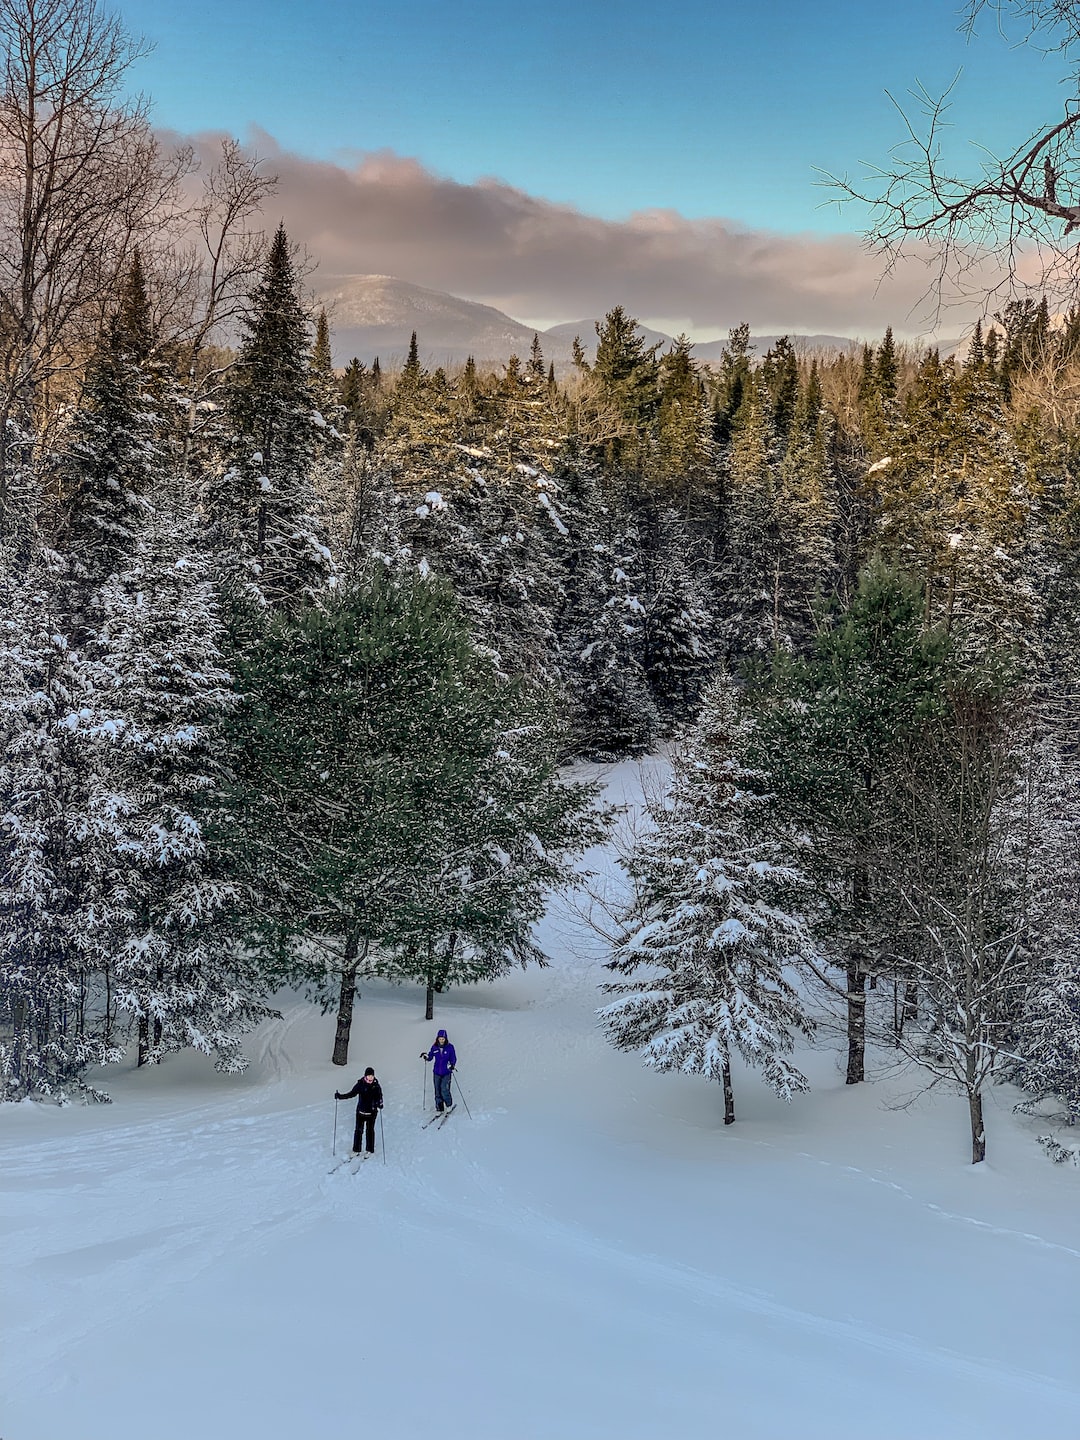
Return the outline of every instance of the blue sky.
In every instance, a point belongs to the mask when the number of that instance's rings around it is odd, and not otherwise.
[[[132,78],[152,98],[157,124],[188,135],[221,130],[254,143],[282,178],[269,222],[282,218],[330,276],[380,272],[491,304],[538,325],[598,313],[618,302],[659,327],[709,339],[744,318],[757,328],[872,335],[891,322],[900,333],[930,333],[920,305],[926,279],[900,276],[879,289],[880,267],[858,251],[859,213],[830,206],[816,169],[859,174],[862,162],[884,162],[903,126],[885,91],[903,101],[916,82],[938,93],[963,69],[955,94],[952,146],[974,164],[970,138],[1007,151],[1060,109],[1059,62],[1022,44],[1022,27],[1005,40],[988,14],[975,44],[959,33],[960,10],[929,0],[887,6],[871,0],[606,0],[397,0],[310,0],[306,5],[249,0],[126,0],[120,13],[156,47]]]
[[[157,47],[137,71],[160,123],[180,130],[264,128],[288,149],[324,159],[342,151],[391,149],[459,181],[492,175],[530,192],[614,219],[645,208],[672,208],[689,217],[721,215],[753,225],[784,230],[848,228],[822,206],[813,166],[839,171],[884,156],[900,129],[884,90],[902,96],[917,77],[932,90],[943,88],[964,65],[955,111],[981,133],[1007,140],[1054,100],[1054,63],[1000,41],[988,17],[976,46],[957,33],[958,10],[929,0],[889,6],[869,0],[766,0],[734,4],[727,0],[549,0],[524,6],[507,0],[360,0],[278,4],[240,0],[127,0],[122,15]]]

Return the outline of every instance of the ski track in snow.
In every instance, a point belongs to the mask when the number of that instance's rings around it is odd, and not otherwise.
[[[1080,1434],[1080,1389],[1076,1377],[1080,1177],[1050,1167],[1013,1116],[997,1116],[989,1166],[975,1179],[963,1163],[963,1106],[933,1103],[917,1114],[887,1109],[868,1086],[845,1091],[823,1062],[814,1095],[789,1109],[739,1075],[740,1123],[724,1132],[713,1093],[699,1081],[657,1076],[608,1048],[596,1029],[601,944],[563,904],[544,923],[551,968],[441,997],[435,1028],[420,1021],[416,991],[373,982],[362,987],[348,1077],[325,1061],[333,1021],[292,1000],[252,1038],[249,1075],[216,1078],[186,1059],[115,1080],[113,1107],[13,1107],[1,1117],[0,1221],[4,1234],[0,1434],[7,1440],[171,1440],[287,1437],[357,1425],[382,1440],[409,1440],[430,1419],[468,1440],[645,1440],[721,1426],[732,1439],[1017,1440],[1030,1434]],[[330,1170],[334,1091],[371,1057],[387,1090],[386,1155]],[[414,1058],[440,1024],[456,1036],[461,1060],[456,1112],[443,1126],[419,1128],[431,1105],[430,1069]],[[450,1367],[433,1351],[432,1304],[446,1289],[450,1348],[469,1362]],[[356,1326],[374,1325],[365,1349],[379,1383],[357,1401]],[[337,1156],[351,1144],[352,1102],[337,1107]],[[612,771],[614,798],[633,796],[637,767]]]
[[[542,1234],[558,1251],[570,1251],[627,1271],[640,1278],[646,1274],[652,1284],[686,1293],[703,1304],[722,1300],[740,1308],[842,1341],[845,1346],[864,1348],[929,1364],[979,1380],[1001,1382],[1003,1371],[999,1362],[990,1363],[959,1351],[925,1346],[916,1336],[869,1329],[864,1325],[834,1319],[781,1304],[765,1293],[740,1287],[655,1255],[629,1252],[584,1229],[559,1222],[529,1206],[518,1197],[510,1199],[490,1181],[483,1168],[470,1161],[477,1187],[494,1206],[482,1215],[485,1226],[497,1226],[512,1236],[525,1230],[534,1244]],[[1036,1394],[1047,1394],[1080,1400],[1080,1390],[1016,1367],[1007,1367],[1008,1381]],[[478,1220],[477,1204],[451,1201],[420,1184],[430,1197],[432,1211],[452,1209],[462,1217]],[[967,1216],[944,1215],[1004,1235],[1031,1241],[1077,1256],[1079,1252],[1047,1242],[1038,1237],[988,1226]],[[880,1181],[853,1166],[842,1169],[874,1183],[884,1183],[911,1198],[899,1185]]]

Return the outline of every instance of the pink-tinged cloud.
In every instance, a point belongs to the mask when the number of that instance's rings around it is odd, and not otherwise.
[[[855,235],[785,234],[751,230],[725,218],[688,219],[672,211],[641,211],[622,221],[607,220],[531,195],[493,178],[466,184],[433,174],[417,161],[385,151],[347,156],[338,162],[316,160],[282,150],[268,133],[254,132],[248,143],[279,181],[266,215],[269,226],[282,217],[291,238],[305,246],[318,265],[315,288],[351,274],[385,274],[494,306],[515,317],[554,322],[601,314],[618,303],[643,320],[695,333],[716,332],[746,319],[758,333],[789,331],[874,335],[891,323],[898,333],[917,333],[926,328],[928,271],[914,263],[883,280],[881,258],[868,253]],[[205,135],[195,143],[210,164],[218,141]]]

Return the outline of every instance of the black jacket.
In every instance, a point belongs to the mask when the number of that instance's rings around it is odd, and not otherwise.
[[[377,1079],[373,1079],[369,1085],[362,1076],[350,1091],[339,1095],[338,1099],[348,1099],[357,1096],[357,1113],[371,1114],[383,1107],[383,1094],[381,1086]]]

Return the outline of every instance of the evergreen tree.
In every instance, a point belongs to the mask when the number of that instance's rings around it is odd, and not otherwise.
[[[141,250],[137,246],[133,251],[130,265],[121,285],[118,309],[119,347],[137,364],[146,365],[154,349],[156,339],[154,322]]]
[[[713,469],[715,456],[709,415],[706,407],[701,377],[692,355],[692,346],[685,336],[679,336],[672,349],[660,361],[658,378],[660,395],[656,426],[655,472],[658,485],[665,497],[689,519],[711,518],[711,495],[715,488]]]
[[[807,1088],[806,1080],[790,1061],[795,1035],[812,1033],[800,998],[784,969],[814,948],[797,910],[803,881],[778,848],[755,841],[746,813],[755,806],[759,779],[737,759],[739,723],[733,686],[723,679],[710,688],[699,723],[683,753],[675,757],[671,797],[648,807],[652,828],[640,838],[627,866],[635,885],[634,906],[609,968],[627,977],[604,988],[619,997],[600,1012],[604,1025],[616,1046],[642,1050],[645,1063],[661,1070],[676,1070],[717,1080],[723,1087],[726,1125],[735,1119],[730,1057],[737,1052],[785,1099]]]
[[[420,365],[417,333],[414,329],[411,334],[406,360],[399,378],[398,389],[400,394],[407,395],[414,390],[421,384],[425,373]]]
[[[917,584],[878,561],[865,568],[849,607],[816,636],[812,653],[805,661],[777,657],[769,684],[758,696],[752,756],[772,797],[765,821],[768,834],[806,836],[803,865],[826,906],[817,927],[818,944],[844,967],[847,985],[848,1083],[857,1083],[865,1077],[866,987],[869,975],[888,971],[902,946],[897,931],[906,913],[898,898],[895,874],[877,862],[884,850],[897,855],[916,844],[918,823],[900,762],[906,740],[927,734],[932,720],[944,713],[956,666],[946,633],[924,629],[924,594]]]
[[[716,384],[714,406],[714,426],[716,441],[725,447],[731,438],[736,416],[742,411],[747,391],[751,383],[752,371],[750,353],[750,330],[748,324],[742,323],[730,331],[728,342],[722,353],[718,380]]]
[[[780,606],[785,616],[785,626],[796,652],[805,653],[811,643],[821,602],[835,593],[841,581],[838,541],[841,529],[837,481],[831,457],[831,424],[822,404],[816,361],[804,385],[800,386],[795,411],[788,428],[788,442],[778,469],[779,506],[789,537],[783,568]]]
[[[686,719],[695,709],[711,667],[712,655],[711,633],[713,626],[707,607],[705,587],[700,578],[701,565],[686,528],[677,516],[667,515],[661,522],[656,552],[651,561],[645,609],[644,668],[657,708],[669,725]]]
[[[384,950],[387,970],[396,975],[413,975],[427,987],[426,1019],[433,1018],[434,994],[453,985],[493,979],[512,966],[546,962],[532,934],[552,892],[572,881],[571,859],[603,836],[601,812],[589,809],[593,788],[562,782],[557,775],[561,739],[551,707],[511,684],[490,685],[473,690],[473,706],[487,709],[486,722],[475,731],[469,781],[446,795],[437,830],[428,833],[431,873],[403,902]]]
[[[110,1034],[108,1007],[101,1026],[85,1013],[85,991],[95,968],[96,927],[87,925],[85,903],[108,841],[109,817],[87,805],[85,667],[80,652],[68,644],[63,601],[63,574],[40,545],[23,557],[8,544],[0,553],[0,835],[0,1011],[9,1039],[0,1043],[0,1065],[8,1096],[18,1099],[30,1094],[61,1096],[80,1085],[89,1066],[121,1058]]]
[[[545,379],[545,370],[543,352],[538,334],[534,333],[526,372],[529,377],[539,382]]]
[[[321,592],[331,572],[331,558],[317,521],[313,466],[325,425],[318,412],[309,358],[308,325],[284,227],[279,226],[269,250],[262,277],[251,297],[251,310],[226,406],[234,430],[224,471],[209,485],[208,508],[228,576],[256,604],[293,608]]]
[[[723,545],[717,583],[721,598],[720,641],[729,664],[764,659],[779,650],[792,647],[785,597],[786,566],[790,551],[790,539],[777,485],[776,464],[776,438],[768,393],[760,379],[753,379],[747,387],[728,455],[723,510]]]
[[[773,427],[781,440],[786,441],[795,416],[799,392],[799,378],[797,358],[789,337],[783,336],[767,352],[761,368],[761,380],[769,394],[771,402]]]
[[[243,886],[252,898],[250,933],[269,964],[284,952],[286,971],[339,1011],[333,1061],[346,1064],[357,974],[364,968],[428,975],[427,941],[445,953],[451,920],[462,925],[462,963],[502,967],[509,957],[529,958],[525,917],[536,909],[542,872],[529,870],[524,856],[533,835],[553,842],[552,865],[572,846],[573,813],[580,805],[553,791],[550,763],[525,776],[514,738],[502,736],[502,710],[491,661],[476,648],[444,586],[378,570],[337,592],[322,610],[273,620],[241,663],[240,688],[244,696],[231,727],[238,774],[229,810]],[[501,851],[522,887],[516,902],[501,874]],[[486,814],[489,799],[511,805],[502,816]],[[512,782],[498,777],[504,764],[513,772]],[[461,872],[476,874],[474,887]]]
[[[230,941],[226,927],[235,906],[232,888],[222,875],[222,859],[207,842],[207,822],[225,778],[221,723],[232,698],[229,677],[221,666],[222,621],[183,495],[159,484],[154,496],[154,507],[129,568],[102,587],[100,628],[91,647],[86,695],[87,723],[100,794],[90,799],[112,817],[111,858],[100,901],[107,920],[96,939],[108,951],[117,1009],[136,1018],[139,1064],[160,1060],[166,1052],[190,1047],[216,1056],[219,1070],[243,1069],[239,1038],[268,1012],[257,1000],[259,986]]]
[[[131,327],[139,321],[139,308],[133,301],[127,320],[122,313],[112,320],[88,369],[83,395],[64,439],[57,480],[64,517],[60,540],[70,566],[72,619],[76,632],[85,632],[93,594],[110,577],[123,568],[133,552],[136,537],[147,513],[146,494],[154,473],[164,465],[160,414],[148,394],[148,378],[138,352],[140,337],[131,338]],[[129,297],[135,288],[132,281],[128,287]]]
[[[651,429],[659,407],[657,344],[647,347],[637,321],[617,305],[601,322],[596,322],[597,350],[591,373],[597,398],[610,407],[621,422],[617,433],[607,437],[605,459],[609,467],[630,471],[640,471],[646,468],[649,458]]]
[[[317,318],[315,336],[310,355],[311,379],[317,411],[328,426],[338,426],[343,406],[343,397],[334,371],[329,321],[326,311],[321,309]]]
[[[660,725],[644,670],[646,610],[642,600],[643,579],[640,563],[640,540],[630,524],[607,534],[602,516],[593,516],[591,522],[572,527],[579,538],[569,625],[568,670],[576,714],[573,730],[582,753],[597,758],[613,758],[625,753],[638,754],[647,750]]]

